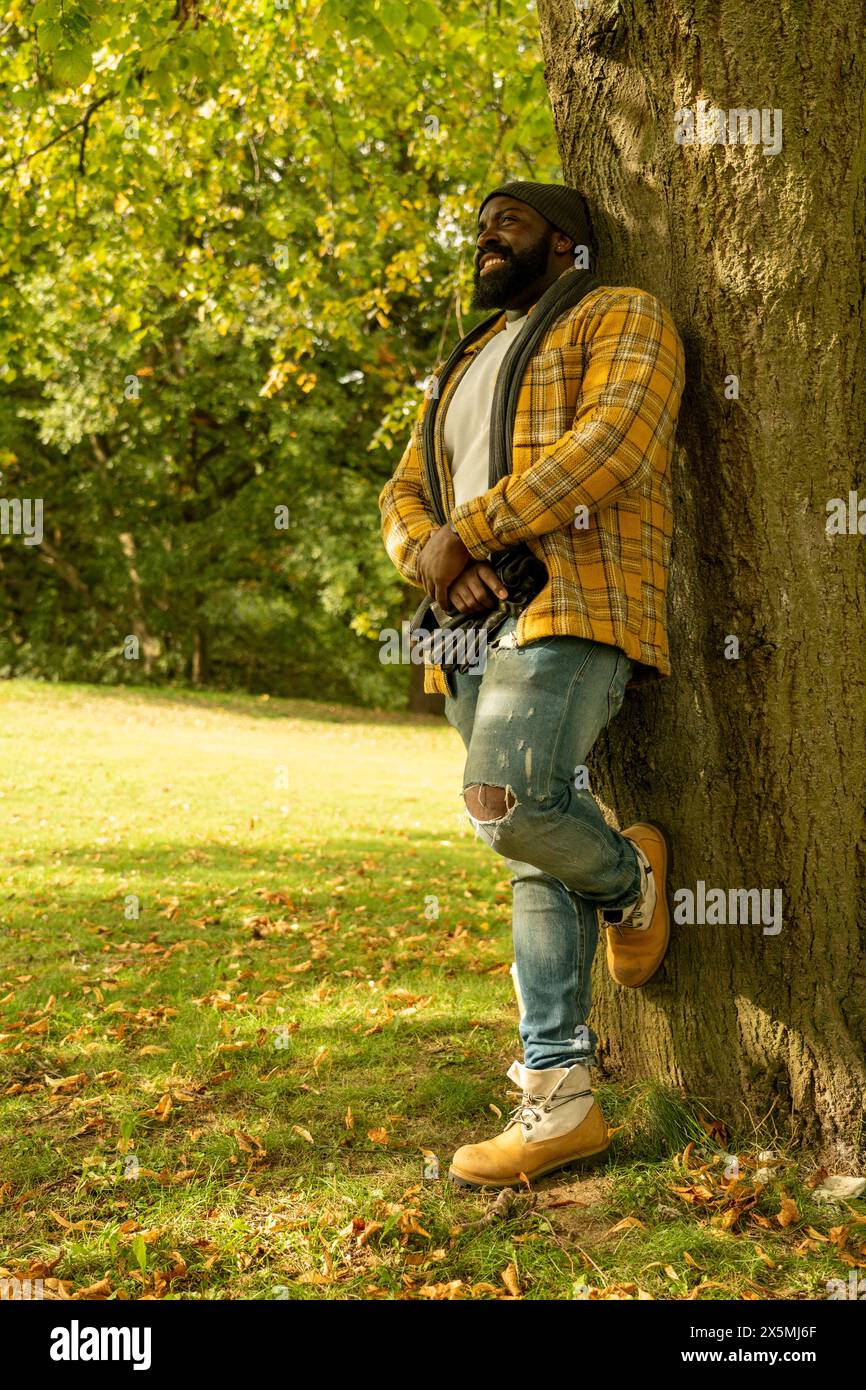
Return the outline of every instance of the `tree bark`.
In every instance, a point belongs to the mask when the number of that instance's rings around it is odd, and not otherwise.
[[[126,561],[131,591],[131,620],[132,633],[138,640],[142,663],[142,670],[145,678],[149,678],[153,672],[155,661],[160,651],[160,641],[150,633],[146,618],[147,607],[145,602],[141,579],[136,566],[137,547],[131,531],[118,534],[118,540]]]
[[[191,661],[191,683],[195,686],[202,686],[207,684],[210,678],[210,647],[208,629],[202,624],[197,624],[193,632],[193,645]]]
[[[770,936],[761,925],[674,925],[669,955],[655,981],[636,991],[614,988],[598,951],[593,1015],[604,1071],[625,1079],[659,1077],[759,1121],[769,1108],[826,1161],[856,1162],[862,1130],[866,1025],[864,822],[866,795],[864,535],[828,535],[828,501],[857,489],[865,499],[866,367],[864,360],[864,10],[857,0],[798,5],[792,0],[727,0],[724,5],[668,0],[577,6],[538,0],[542,42],[563,175],[586,194],[594,217],[602,281],[644,287],[670,306],[685,344],[688,376],[673,480],[675,527],[670,587],[672,678],[630,696],[594,760],[597,785],[626,826],[636,818],[660,819],[672,834],[671,888],[782,889],[782,931]],[[703,101],[718,108],[782,111],[782,149],[765,155],[762,143],[676,143],[675,112]],[[724,655],[729,635],[739,640],[739,657]]]

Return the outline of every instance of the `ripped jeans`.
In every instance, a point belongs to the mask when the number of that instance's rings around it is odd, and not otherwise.
[[[476,789],[475,810],[481,812],[485,798],[498,806],[487,815],[469,815],[477,835],[506,860],[512,873],[514,956],[524,1011],[519,1026],[526,1066],[535,1069],[595,1063],[596,1036],[587,1023],[591,1002],[591,968],[597,943],[599,907],[624,908],[635,902],[640,890],[640,868],[633,844],[608,826],[586,785],[585,762],[596,739],[621,706],[633,664],[619,648],[579,637],[561,636],[540,639],[518,648],[512,645],[516,618],[508,619],[488,647],[485,671],[449,674],[453,695],[446,698],[446,717],[468,748],[462,790]]]

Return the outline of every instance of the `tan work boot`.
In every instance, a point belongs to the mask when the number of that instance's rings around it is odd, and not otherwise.
[[[616,983],[628,987],[641,987],[656,973],[664,957],[670,939],[670,919],[666,895],[666,880],[668,857],[667,843],[661,828],[649,822],[637,822],[621,833],[635,844],[641,869],[640,897],[631,908],[617,910],[603,909],[600,914],[601,923],[606,929],[606,953],[609,972]]]
[[[588,1166],[603,1161],[609,1149],[608,1127],[590,1089],[588,1069],[582,1064],[543,1070],[531,1070],[515,1060],[507,1074],[523,1091],[521,1102],[512,1113],[503,1132],[491,1140],[459,1148],[453,1158],[448,1177],[459,1186],[480,1187],[502,1187],[519,1185],[523,1173],[530,1181],[567,1166]]]

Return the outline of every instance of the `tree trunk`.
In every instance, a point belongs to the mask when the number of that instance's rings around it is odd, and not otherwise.
[[[772,935],[759,923],[674,925],[670,953],[657,978],[641,992],[612,987],[599,951],[593,1016],[604,1070],[625,1080],[656,1076],[759,1120],[769,1108],[824,1159],[855,1162],[863,1108],[866,1013],[864,852],[866,616],[862,533],[828,534],[828,502],[857,490],[865,500],[866,366],[864,359],[864,12],[857,0],[798,5],[792,0],[726,0],[724,6],[657,0],[588,7],[538,0],[542,42],[564,178],[585,192],[593,213],[602,281],[645,287],[670,306],[686,346],[687,380],[673,482],[675,526],[670,598],[673,678],[630,696],[595,761],[597,785],[626,826],[636,818],[660,819],[672,834],[671,889],[782,889],[782,929]],[[765,115],[767,141],[732,143],[733,108],[782,113],[782,148],[769,154],[780,118]],[[707,114],[690,144],[675,140],[675,112],[702,102],[725,111],[726,126]]]
[[[191,682],[193,686],[203,686],[210,680],[210,651],[208,630],[203,624],[199,624],[194,628],[193,637],[193,645],[191,663]]]
[[[131,593],[131,620],[132,633],[138,640],[143,675],[148,680],[153,672],[155,662],[160,652],[160,641],[150,633],[146,617],[147,609],[141,579],[136,566],[137,547],[131,531],[118,534],[118,540],[127,563],[127,571],[129,576]]]

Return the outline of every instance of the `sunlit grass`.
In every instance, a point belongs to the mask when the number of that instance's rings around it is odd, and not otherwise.
[[[697,1288],[701,1297],[822,1296],[826,1278],[848,1276],[836,1244],[806,1237],[807,1223],[824,1233],[842,1217],[810,1200],[793,1165],[780,1167],[753,1210],[731,1231],[672,1191],[686,1180],[679,1155],[690,1143],[723,1166],[725,1146],[708,1134],[709,1106],[653,1084],[598,1089],[616,1136],[608,1167],[584,1182],[563,1174],[520,1196],[505,1219],[468,1231],[494,1198],[451,1189],[444,1177],[454,1147],[495,1132],[512,1101],[505,1071],[520,1047],[510,977],[509,889],[502,865],[467,833],[460,800],[461,747],[442,722],[272,700],[17,683],[0,686],[3,964],[0,968],[0,1266],[123,1297],[232,1298],[499,1297],[514,1278],[526,1298],[571,1298],[583,1288],[681,1299]],[[799,1220],[783,1228],[777,1220],[784,1195],[797,1199]],[[757,1136],[729,1136],[726,1144],[762,1147]]]

